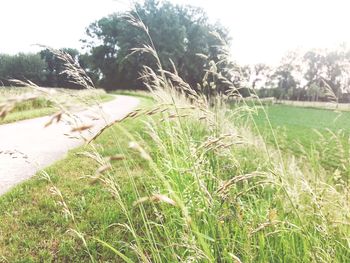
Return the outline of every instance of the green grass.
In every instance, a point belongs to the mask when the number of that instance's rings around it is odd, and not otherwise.
[[[308,145],[315,140],[315,129],[323,134],[328,134],[328,129],[335,132],[342,130],[348,134],[350,134],[350,112],[337,112],[329,110],[310,108],[305,108],[280,105],[273,105],[265,108],[273,129],[281,128],[285,130],[288,143],[292,143],[291,147],[294,148],[295,146],[294,142],[298,141],[304,145]],[[268,134],[269,126],[266,116],[262,110],[260,110],[258,115],[255,116],[255,120],[259,128],[261,128],[264,134]]]
[[[41,95],[37,98],[27,101],[17,103],[13,110],[2,119],[0,119],[0,125],[17,121],[50,115],[60,110],[60,106],[68,107],[72,106],[76,107],[80,106],[81,107],[94,104],[97,101],[104,102],[112,100],[114,97],[100,90],[78,90],[56,89],[51,89],[56,91],[56,94],[50,95]],[[33,91],[27,88],[1,88],[0,93],[1,97],[0,100],[0,104],[6,102],[7,99],[34,93]]]
[[[10,262],[47,262],[57,260],[61,262],[83,262],[89,259],[81,242],[74,234],[66,232],[71,228],[75,228],[62,212],[61,207],[57,204],[55,196],[50,195],[50,184],[38,175],[0,198],[1,227],[0,248],[0,255]],[[62,192],[78,221],[77,227],[87,235],[96,237],[115,244],[114,238],[119,236],[117,229],[111,226],[121,215],[117,208],[110,204],[115,202],[112,196],[99,184],[90,184],[88,179],[80,179],[83,175],[92,174],[97,170],[98,166],[87,158],[77,156],[75,154],[85,149],[81,148],[70,153],[66,159],[57,163],[45,171],[50,175],[53,182]],[[89,239],[89,248],[95,251],[93,254],[95,258],[111,259],[115,257],[95,241]],[[111,141],[103,137],[99,142],[108,145]],[[132,174],[140,176],[142,172],[135,169]],[[108,147],[103,150],[107,153],[114,150]]]
[[[58,198],[50,194],[51,183],[44,179],[40,174],[16,187],[6,194],[0,197],[0,263],[1,256],[10,262],[25,262],[52,261],[57,260],[61,262],[84,262],[89,259],[80,239],[73,234],[66,231],[75,227],[70,220],[62,213],[62,208],[57,204]],[[123,216],[118,208],[111,204],[116,203],[114,199],[106,190],[104,186],[98,183],[91,183],[91,179],[81,178],[85,175],[93,175],[99,166],[88,158],[77,154],[92,149],[88,146],[84,146],[70,152],[66,158],[45,170],[49,175],[54,185],[58,187],[68,201],[69,207],[73,210],[78,223],[77,227],[87,235],[97,237],[109,242],[113,245],[124,235],[116,227],[110,226],[119,218]],[[120,132],[118,128],[112,126],[95,142],[102,147],[100,153],[104,156],[109,156],[123,152],[119,149],[126,149],[129,141],[125,138],[120,141],[122,148],[115,148],[114,138]],[[143,172],[135,163],[115,162],[115,169],[121,173],[118,177],[126,181],[125,165],[129,170],[129,175],[142,178]],[[94,251],[92,256],[105,260],[112,259],[116,257],[109,249],[105,249],[96,241],[89,239],[89,248]],[[142,122],[129,122],[125,124],[129,129],[142,130]],[[143,102],[144,106],[149,104],[148,100]],[[125,195],[132,189],[126,188]],[[132,201],[132,195],[130,191],[130,206]]]
[[[199,121],[196,110],[192,117],[169,118],[166,110],[155,116],[147,115],[118,124],[107,130],[99,137],[93,147],[85,146],[70,152],[67,158],[46,169],[50,182],[39,175],[18,186],[0,198],[0,257],[9,262],[86,262],[92,260],[99,262],[124,262],[121,257],[132,262],[148,261],[153,262],[183,262],[187,261],[204,262],[233,262],[236,256],[243,262],[345,262],[350,257],[349,240],[350,228],[345,224],[335,222],[344,222],[344,195],[325,185],[315,185],[309,170],[303,170],[286,158],[282,163],[273,158],[269,159],[265,152],[253,141],[242,145],[236,137],[219,137],[234,129],[230,122],[223,122],[221,111],[217,109],[212,115],[207,115],[208,121]],[[91,158],[78,154],[85,151],[107,157],[121,154],[126,158],[112,163],[113,168],[97,179],[89,178],[96,176],[96,170],[102,166]],[[171,199],[176,205],[145,198],[160,194]],[[222,186],[243,175],[243,180],[225,186],[226,191],[218,190]],[[300,183],[305,178],[310,181],[311,192]],[[130,141],[137,141],[141,147],[128,148]],[[245,130],[240,135],[248,138],[249,131]],[[247,177],[259,171],[261,177]],[[63,196],[62,200],[55,189],[59,189]],[[209,124],[217,120],[214,128]],[[325,175],[320,170],[320,179]],[[171,107],[170,112],[179,110]],[[218,142],[212,138],[221,138]]]
[[[30,109],[23,111],[15,112],[11,113],[2,120],[0,120],[0,124],[5,124],[19,121],[29,119],[40,117],[52,114],[56,112],[57,111],[55,108],[51,108],[50,107],[46,108],[34,109]]]
[[[153,99],[149,92],[142,90],[137,91],[133,90],[113,90],[115,91],[110,91],[108,92],[109,94],[120,95],[130,96],[134,96],[147,99]]]
[[[335,151],[340,150],[340,147],[347,151],[349,150],[350,122],[350,112],[340,112],[324,109],[306,108],[281,105],[271,105],[265,107],[265,111],[258,109],[258,114],[254,115],[254,120],[260,132],[267,141],[274,145],[276,138],[279,145],[282,150],[290,152],[298,156],[301,156],[313,149],[327,146],[327,148],[333,147]],[[337,163],[328,163],[328,166],[337,167]],[[334,138],[340,141],[335,143]],[[269,125],[270,121],[272,130]]]

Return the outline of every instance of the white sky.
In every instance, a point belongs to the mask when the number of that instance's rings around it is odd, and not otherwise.
[[[277,63],[283,54],[293,48],[334,47],[344,42],[350,44],[350,0],[230,0],[170,0],[174,3],[190,4],[203,7],[207,12],[212,21],[219,20],[230,29],[233,40],[232,48],[234,57],[241,63]],[[0,0],[0,53],[12,53],[32,51],[38,49],[30,45],[38,43],[51,46],[56,48],[67,47],[80,48],[81,44],[78,40],[84,37],[85,29],[90,23],[106,15],[127,7],[119,1],[107,0]]]

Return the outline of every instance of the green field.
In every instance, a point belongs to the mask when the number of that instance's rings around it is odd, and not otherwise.
[[[276,142],[283,151],[289,152],[298,156],[302,156],[309,153],[313,150],[319,151],[320,158],[326,167],[336,169],[339,164],[338,160],[333,160],[339,153],[343,149],[345,154],[349,149],[350,121],[350,112],[340,112],[324,109],[306,108],[281,105],[271,105],[265,107],[265,110],[259,109],[257,114],[253,115],[256,126],[256,130],[271,144],[276,146]],[[328,156],[323,156],[325,149],[327,152]],[[348,153],[344,158],[349,157]]]
[[[267,132],[270,128],[267,119],[267,116],[270,121],[272,128],[285,128],[286,136],[288,143],[292,143],[294,147],[294,142],[298,141],[304,145],[307,146],[314,142],[317,137],[315,130],[325,135],[329,133],[329,130],[335,133],[342,129],[346,134],[350,134],[350,112],[339,112],[328,110],[278,105],[272,105],[265,108],[267,115],[261,109],[258,115],[256,115],[255,120],[259,128],[261,128],[263,133]],[[278,131],[276,131],[277,135]]]

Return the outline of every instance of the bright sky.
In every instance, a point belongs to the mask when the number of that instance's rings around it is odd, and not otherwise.
[[[350,0],[344,0],[209,0],[170,0],[174,3],[190,4],[203,7],[207,12],[212,21],[218,20],[230,29],[233,40],[232,52],[235,58],[242,63],[257,63],[261,62],[276,64],[286,51],[296,48],[314,48],[335,47],[343,42],[350,44]],[[81,44],[78,40],[84,37],[85,28],[93,21],[115,11],[126,9],[126,5],[113,0],[1,0],[0,9],[0,53],[14,53],[22,51],[36,51],[31,45],[37,43],[51,46],[56,48],[69,47],[80,48]]]

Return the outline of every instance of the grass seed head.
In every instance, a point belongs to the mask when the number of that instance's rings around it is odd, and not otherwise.
[[[136,206],[140,204],[148,201],[151,202],[161,202],[169,204],[173,206],[175,206],[177,205],[175,201],[168,197],[164,195],[160,194],[156,194],[149,197],[143,197],[133,203],[134,206]]]
[[[93,125],[81,125],[83,126],[76,127],[71,130],[71,132],[81,132],[89,129],[93,127]]]

